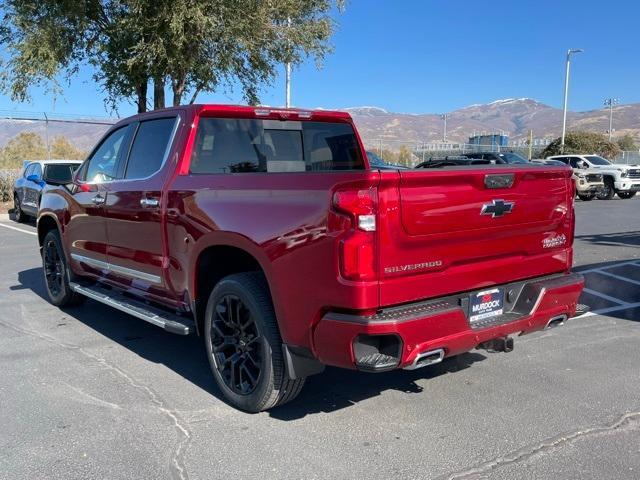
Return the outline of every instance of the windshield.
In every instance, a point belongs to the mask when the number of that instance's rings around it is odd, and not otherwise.
[[[602,157],[595,155],[591,155],[589,156],[585,156],[585,157],[588,161],[594,165],[612,165],[609,161]]]
[[[529,163],[526,159],[519,155],[511,152],[507,152],[509,153],[502,153],[498,155],[507,163],[510,164],[522,164]]]

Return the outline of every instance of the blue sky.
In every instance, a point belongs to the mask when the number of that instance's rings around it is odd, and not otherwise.
[[[325,59],[323,67],[319,71],[312,60],[293,71],[292,102],[296,106],[334,108],[372,104],[396,112],[421,113],[446,112],[471,104],[489,102],[500,98],[529,97],[561,108],[566,48],[583,48],[585,52],[573,58],[570,109],[580,111],[601,108],[604,97],[615,96],[623,103],[640,102],[640,45],[638,27],[640,0],[610,0],[606,2],[591,0],[474,0],[350,0],[344,13],[336,15],[337,31],[332,41],[336,50]],[[32,103],[17,104],[0,95],[0,110],[41,111],[90,115],[106,115],[100,90],[91,80],[91,71],[87,68],[65,89],[64,96],[55,100],[34,88]],[[280,105],[284,103],[283,78],[278,78],[274,84],[263,89],[261,98],[264,104]],[[200,95],[198,102],[241,103],[241,93]],[[134,107],[124,102],[119,109],[121,117],[134,113]]]

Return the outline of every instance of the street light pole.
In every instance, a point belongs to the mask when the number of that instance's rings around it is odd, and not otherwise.
[[[609,135],[608,138],[610,142],[612,140],[613,124],[613,107],[618,104],[618,99],[616,98],[608,98],[604,100],[604,105],[609,107],[610,112],[609,119],[609,132],[608,130]]]
[[[444,113],[446,114],[442,114],[441,117],[442,118],[444,122],[443,129],[443,142],[445,142],[446,144],[447,138],[447,122],[448,114]]]
[[[289,61],[286,63],[285,86],[285,107],[290,108],[291,101],[290,95],[291,97],[291,64]],[[289,16],[287,19],[287,28],[290,29],[291,27],[291,19]]]
[[[563,120],[562,128],[561,145],[561,153],[563,153],[565,144],[566,128],[567,107],[568,103],[569,78],[570,76],[570,58],[573,53],[580,53],[584,51],[581,49],[571,49],[567,50],[566,63],[565,82],[564,91]]]
[[[290,98],[291,90],[290,92],[291,76],[291,66],[290,62],[287,62],[286,65],[285,89],[285,106],[286,108],[290,108]]]

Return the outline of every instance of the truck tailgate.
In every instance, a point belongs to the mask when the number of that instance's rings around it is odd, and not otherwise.
[[[380,305],[389,305],[446,295],[536,276],[565,271],[570,267],[573,230],[573,200],[574,190],[570,168],[537,166],[465,167],[437,170],[424,169],[383,174],[379,190],[380,220]],[[505,180],[512,184],[496,188],[495,181]]]

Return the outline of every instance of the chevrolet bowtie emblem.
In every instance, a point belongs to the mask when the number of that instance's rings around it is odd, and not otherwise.
[[[481,211],[481,215],[490,215],[494,218],[499,217],[512,212],[514,206],[514,202],[506,202],[500,199],[494,199],[491,204],[483,204]]]

